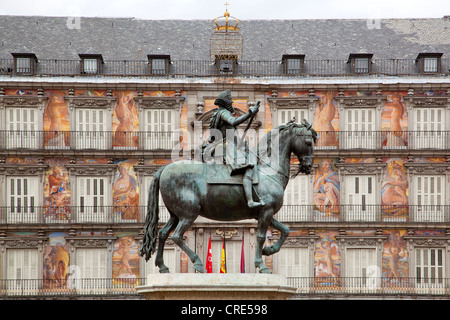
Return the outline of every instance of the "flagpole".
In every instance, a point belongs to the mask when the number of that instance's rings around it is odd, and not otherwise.
[[[245,273],[245,262],[244,245],[244,227],[242,230],[242,240],[241,253],[240,270],[241,273]]]

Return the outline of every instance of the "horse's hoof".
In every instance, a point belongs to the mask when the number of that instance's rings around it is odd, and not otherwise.
[[[204,273],[204,269],[202,264],[199,265],[195,265],[194,263],[194,269],[199,272],[202,273]]]
[[[260,268],[259,273],[267,274],[271,274],[272,273],[268,267],[265,267],[261,269]]]
[[[170,273],[170,271],[168,267],[164,267],[159,269],[159,273]]]

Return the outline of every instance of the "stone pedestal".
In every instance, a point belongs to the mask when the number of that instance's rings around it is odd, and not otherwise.
[[[148,276],[146,285],[136,287],[137,292],[145,296],[147,300],[284,300],[296,292],[296,288],[287,285],[286,277],[272,274],[217,274],[181,273],[176,274],[153,274]]]

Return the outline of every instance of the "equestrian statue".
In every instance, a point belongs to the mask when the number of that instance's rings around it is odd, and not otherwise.
[[[164,243],[172,232],[171,238],[188,256],[192,262],[196,271],[204,272],[203,264],[199,256],[184,243],[183,236],[199,215],[216,221],[237,221],[247,219],[257,219],[255,266],[262,273],[270,273],[269,268],[263,263],[262,255],[271,255],[279,251],[291,231],[273,216],[282,208],[284,191],[290,179],[291,154],[294,153],[299,162],[298,172],[294,176],[300,173],[311,174],[314,159],[313,147],[317,139],[317,133],[305,119],[299,124],[292,122],[281,125],[269,131],[259,142],[254,150],[249,148],[244,139],[246,133],[253,119],[259,110],[259,102],[244,115],[235,118],[230,89],[219,94],[215,102],[218,107],[213,114],[210,121],[210,136],[203,147],[200,159],[176,161],[159,169],[153,177],[149,189],[143,244],[140,249],[140,253],[148,261],[156,249],[155,263],[161,273],[170,272],[163,260]],[[159,192],[170,215],[169,221],[158,231],[159,207]],[[267,230],[270,226],[280,231],[280,237],[274,245],[264,247]],[[247,126],[242,137],[238,134],[237,127],[248,120]]]

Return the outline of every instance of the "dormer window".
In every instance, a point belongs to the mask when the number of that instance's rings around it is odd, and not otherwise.
[[[364,54],[359,53],[355,54],[350,54],[347,63],[350,63],[351,67],[351,72],[354,74],[370,74],[372,71],[372,58],[373,54]]]
[[[216,63],[218,69],[218,73],[221,74],[234,74],[232,73],[236,70],[235,69],[237,62],[235,59],[218,59],[217,58]]]
[[[305,55],[286,54],[282,56],[282,61],[285,75],[286,74],[299,74],[303,73],[303,68]]]
[[[153,75],[163,75],[168,74],[170,62],[170,55],[148,55],[148,60],[149,64],[150,72]]]
[[[36,68],[37,58],[35,54],[31,53],[12,53],[12,54],[14,58],[14,70],[16,74],[34,74]]]
[[[416,60],[416,64],[417,63],[419,67],[420,73],[425,73],[430,74],[435,73],[439,73],[441,68],[441,59],[442,53],[421,53],[417,56]]]
[[[84,74],[100,74],[101,72],[101,67],[103,63],[103,59],[101,54],[80,54],[81,64],[81,73]]]

